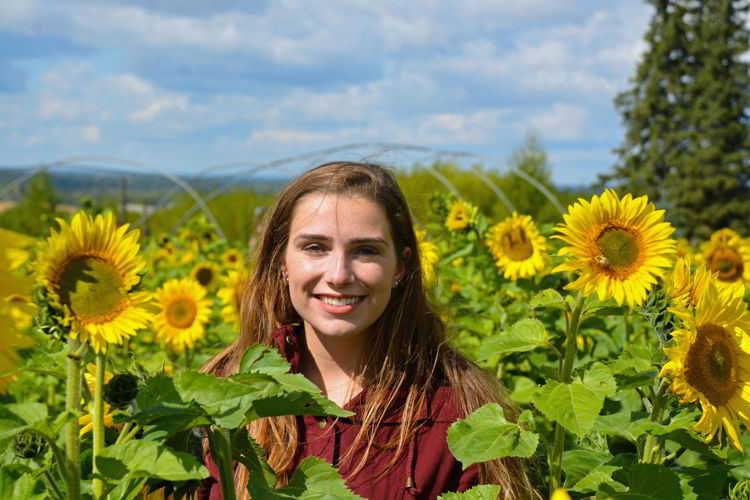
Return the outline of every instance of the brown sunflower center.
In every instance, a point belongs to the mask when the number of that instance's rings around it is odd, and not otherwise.
[[[734,340],[723,327],[712,324],[698,326],[695,342],[689,348],[685,363],[685,373],[687,382],[705,396],[713,406],[724,406],[735,394],[737,390],[737,364],[735,356],[736,347]]]
[[[180,298],[171,302],[166,309],[166,318],[170,326],[177,328],[187,328],[192,326],[197,314],[197,306],[194,300]]]
[[[238,257],[236,254],[232,253],[227,255],[227,261],[230,263],[236,263],[238,259]]]
[[[707,267],[714,272],[718,272],[718,276],[719,280],[727,282],[733,282],[741,278],[744,273],[744,266],[741,257],[737,251],[728,247],[718,247],[707,259]]]
[[[62,304],[69,307],[80,321],[92,323],[108,319],[119,313],[127,301],[127,293],[124,289],[122,276],[115,267],[105,260],[94,256],[78,256],[68,261],[60,275],[56,287]]]
[[[207,267],[198,269],[195,276],[197,281],[204,287],[209,286],[213,282],[214,276],[214,271]]]
[[[518,227],[512,229],[504,234],[502,237],[502,243],[505,254],[513,261],[522,261],[527,259],[533,255],[534,250],[532,244],[523,228]]]
[[[604,230],[597,239],[597,242],[603,263],[610,267],[617,269],[625,268],[637,262],[638,258],[640,254],[640,250],[636,236],[631,232],[625,229],[613,227]]]

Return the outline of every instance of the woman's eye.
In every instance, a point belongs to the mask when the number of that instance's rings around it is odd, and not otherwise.
[[[303,249],[304,251],[313,253],[317,253],[321,252],[325,250],[323,246],[319,244],[308,244],[310,245],[306,245]]]
[[[357,249],[357,253],[364,255],[371,256],[377,255],[380,253],[379,252],[376,248],[372,247],[361,247]]]

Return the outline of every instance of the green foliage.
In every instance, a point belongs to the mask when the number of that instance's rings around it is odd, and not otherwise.
[[[460,460],[464,468],[476,463],[504,457],[531,457],[536,450],[540,437],[535,433],[525,430],[517,424],[506,421],[502,407],[494,403],[488,403],[478,409],[466,418],[453,423],[448,431],[447,441],[452,453]]]
[[[48,232],[48,228],[55,225],[54,218],[61,215],[56,211],[60,198],[50,180],[49,176],[46,171],[40,171],[29,179],[18,194],[21,195],[21,200],[13,207],[0,213],[0,227],[33,236],[37,236]]]
[[[478,485],[462,493],[445,493],[439,496],[437,500],[496,500],[499,496],[502,489],[499,485]]]

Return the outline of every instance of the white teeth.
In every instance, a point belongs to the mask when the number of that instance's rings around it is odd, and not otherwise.
[[[335,306],[339,306],[350,305],[354,303],[359,301],[360,299],[359,297],[345,298],[337,298],[322,296],[321,299],[324,303]]]

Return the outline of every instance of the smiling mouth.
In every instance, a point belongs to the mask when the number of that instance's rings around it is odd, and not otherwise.
[[[364,296],[350,297],[335,297],[319,295],[318,294],[317,298],[326,304],[334,306],[342,306],[351,305],[360,301],[364,299]]]

